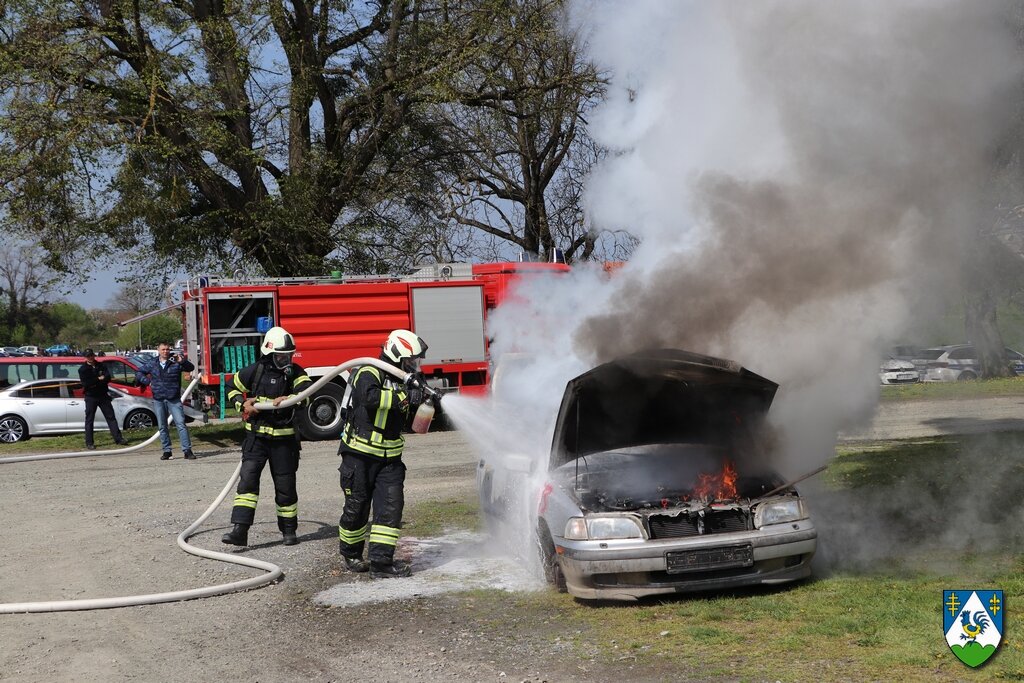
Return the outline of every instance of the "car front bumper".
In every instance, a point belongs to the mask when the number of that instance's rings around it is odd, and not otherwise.
[[[809,519],[797,522],[775,525],[758,530],[674,539],[643,540],[571,541],[560,538],[555,539],[556,550],[569,592],[577,598],[587,599],[633,600],[644,596],[732,588],[751,585],[785,583],[810,576],[810,561],[816,549],[816,531]],[[691,571],[669,571],[668,553],[714,552],[720,549],[743,549],[748,546],[750,561],[742,567],[733,562],[721,567],[710,566]]]

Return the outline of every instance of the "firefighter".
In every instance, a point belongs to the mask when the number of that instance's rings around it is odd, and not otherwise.
[[[403,487],[407,468],[401,460],[404,443],[402,434],[411,407],[423,402],[422,377],[418,372],[419,360],[424,357],[428,345],[412,331],[398,329],[390,333],[382,348],[380,359],[412,374],[406,384],[373,366],[360,366],[350,377],[352,402],[338,452],[342,455],[339,480],[345,496],[343,513],[339,521],[339,548],[345,567],[352,572],[369,572],[372,578],[408,576],[411,572],[407,564],[394,562],[394,554],[399,535],[404,503]],[[368,537],[368,562],[361,557]],[[372,502],[373,522],[367,525]]]
[[[261,359],[234,374],[233,388],[228,395],[242,415],[247,433],[242,445],[242,466],[231,516],[232,530],[221,537],[224,544],[247,546],[248,530],[254,520],[259,494],[261,473],[268,459],[274,484],[278,526],[283,535],[283,545],[297,545],[297,508],[296,473],[298,468],[300,446],[293,424],[294,408],[266,411],[255,411],[253,403],[271,401],[276,406],[308,386],[311,380],[299,365],[292,363],[295,344],[291,335],[281,327],[274,327],[267,331],[261,346]]]

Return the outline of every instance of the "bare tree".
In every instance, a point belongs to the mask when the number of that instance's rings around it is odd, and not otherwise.
[[[123,283],[114,293],[107,302],[108,308],[123,313],[128,313],[136,315],[156,309],[163,304],[165,288],[163,281],[155,281],[151,276],[136,274],[125,278]]]
[[[564,2],[560,0],[516,0],[506,4],[511,10],[495,18],[493,29],[504,49],[490,52],[466,70],[457,95],[462,105],[448,109],[450,144],[461,152],[461,161],[449,185],[444,217],[516,246],[523,251],[546,259],[558,248],[568,256],[589,257],[595,244],[583,217],[581,197],[582,178],[601,154],[585,132],[585,115],[603,94],[603,82],[595,67],[584,59],[578,37],[558,26]]]
[[[48,301],[58,281],[57,275],[45,266],[45,251],[34,245],[5,240],[0,242],[0,294],[5,304],[4,317],[7,329],[12,331],[18,324],[29,324],[29,313],[32,308]]]

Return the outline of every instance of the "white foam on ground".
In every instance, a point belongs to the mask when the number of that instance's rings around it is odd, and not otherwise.
[[[313,601],[320,606],[346,607],[477,589],[492,589],[516,592],[536,591],[544,588],[543,581],[530,573],[524,562],[514,558],[497,556],[487,548],[485,535],[466,532],[459,532],[435,538],[405,538],[400,541],[397,559],[411,562],[413,575],[403,578],[371,579],[365,574],[358,575],[348,574],[345,581],[315,595]]]

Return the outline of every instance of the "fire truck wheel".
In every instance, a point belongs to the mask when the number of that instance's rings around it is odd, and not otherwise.
[[[342,425],[342,403],[344,396],[344,388],[333,382],[324,385],[309,401],[306,406],[302,408],[296,413],[295,424],[303,440],[313,441],[339,439]]]

